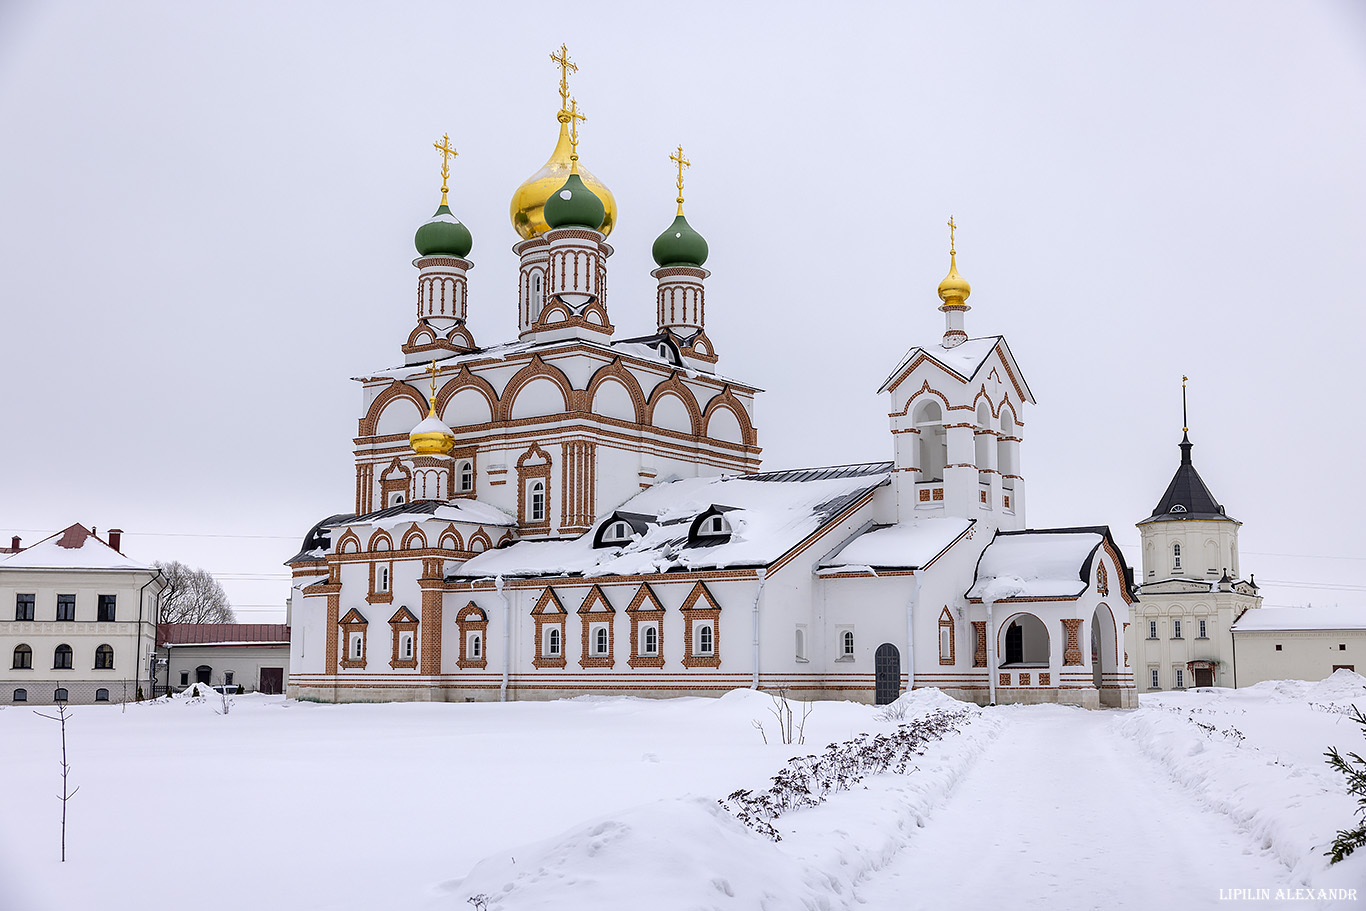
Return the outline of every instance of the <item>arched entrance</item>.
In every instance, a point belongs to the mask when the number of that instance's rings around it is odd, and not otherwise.
[[[900,694],[900,661],[898,648],[890,643],[884,643],[878,647],[875,653],[875,704],[884,705],[895,701]]]
[[[211,683],[212,668],[208,666],[200,666],[196,668],[196,682],[207,684]]]
[[[1097,606],[1091,619],[1090,649],[1093,684],[1099,691],[1101,705],[1120,706],[1118,684],[1119,646],[1114,618],[1108,606],[1103,602]]]
[[[1042,621],[1033,614],[1023,613],[1012,616],[1001,629],[999,645],[1000,665],[1004,667],[1012,666],[1048,668],[1050,651],[1048,633]]]

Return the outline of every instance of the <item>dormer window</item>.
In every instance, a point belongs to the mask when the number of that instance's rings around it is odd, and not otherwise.
[[[609,524],[602,535],[602,543],[607,544],[626,544],[632,539],[632,529],[628,522],[619,520]]]
[[[723,513],[728,507],[713,506],[693,521],[690,533],[690,543],[699,546],[712,546],[724,543],[728,540],[733,531],[731,524]]]
[[[1187,512],[1186,508],[1180,504],[1174,504],[1169,511],[1171,513],[1183,513]]]
[[[403,505],[406,501],[405,493],[400,492],[391,493],[389,504],[391,506]]]
[[[723,516],[717,514],[707,517],[704,521],[699,531],[700,534],[708,536],[721,535],[729,534],[727,524]]]
[[[623,547],[642,535],[647,533],[650,527],[656,520],[656,516],[635,513],[617,512],[609,516],[599,528],[593,539],[594,548]]]

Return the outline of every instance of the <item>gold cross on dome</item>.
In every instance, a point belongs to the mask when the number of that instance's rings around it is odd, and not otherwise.
[[[947,223],[951,231],[951,255],[955,255],[955,244],[954,233],[957,227],[952,216],[951,216]]]
[[[450,145],[448,134],[443,134],[442,140],[438,143],[433,143],[433,147],[441,153],[442,157],[441,173],[442,177],[442,205],[447,204],[447,200],[449,169],[449,158],[457,157],[458,153],[454,147]]]
[[[569,117],[571,149],[571,160],[577,160],[578,130],[578,126],[579,122],[586,121],[586,116],[578,109],[576,99],[570,98]]]
[[[683,200],[684,177],[683,176],[684,168],[691,166],[691,162],[684,157],[682,145],[679,145],[675,154],[670,156],[670,160],[676,163],[678,175],[677,176],[678,202],[681,207]]]
[[[435,358],[430,363],[428,370],[431,377],[431,392],[429,400],[432,415],[435,415],[435,401],[437,386],[437,368]]]
[[[577,65],[573,63],[567,50],[567,46],[562,43],[560,49],[550,55],[550,59],[560,67],[561,72],[559,90],[561,98],[561,111],[569,110],[569,104],[568,73],[577,71]]]

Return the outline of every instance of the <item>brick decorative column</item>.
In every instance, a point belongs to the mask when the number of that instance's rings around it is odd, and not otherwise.
[[[1064,666],[1083,666],[1082,653],[1079,642],[1079,629],[1084,620],[1080,619],[1062,619],[1065,635]]]
[[[986,621],[973,621],[972,625],[974,632],[974,650],[973,667],[987,667]]]
[[[1124,666],[1126,667],[1130,666],[1129,654],[1127,651],[1127,632],[1131,624],[1128,622],[1123,623],[1123,634],[1126,647],[1124,653]]]
[[[442,576],[442,559],[423,559],[423,574],[419,581],[422,597],[421,601],[419,674],[434,676],[441,674],[442,646],[442,619],[444,582]]]

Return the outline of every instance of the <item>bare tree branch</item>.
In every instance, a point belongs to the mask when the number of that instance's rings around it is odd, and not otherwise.
[[[223,587],[205,570],[192,568],[178,561],[163,562],[159,561],[155,564],[161,571],[168,584],[162,598],[161,623],[235,623],[236,618]]]

